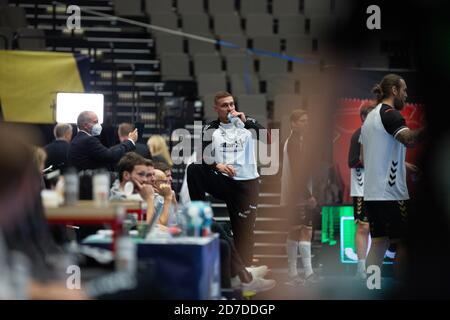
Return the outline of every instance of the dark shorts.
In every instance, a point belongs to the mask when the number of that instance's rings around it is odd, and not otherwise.
[[[356,223],[362,222],[365,223],[369,223],[369,219],[366,205],[363,199],[363,197],[353,197],[354,218],[354,219]]]
[[[289,225],[294,228],[297,227],[301,226],[305,226],[309,228],[312,228],[316,215],[319,214],[320,216],[320,207],[316,205],[316,208],[310,209],[305,206],[296,206],[292,211],[292,212],[288,221]]]
[[[403,200],[401,201],[365,201],[370,224],[370,233],[373,238],[380,237],[388,237],[392,240],[399,240],[404,238],[406,234],[407,221],[408,215],[408,200]]]

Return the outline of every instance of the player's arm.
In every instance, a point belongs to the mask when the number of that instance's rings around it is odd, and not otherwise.
[[[361,168],[362,164],[360,158],[360,151],[361,153],[360,144],[360,130],[358,130],[352,135],[348,156],[348,164],[349,168]]]
[[[395,139],[399,141],[407,147],[412,147],[415,143],[419,142],[423,135],[424,131],[423,129],[412,130],[407,127],[405,120],[398,110],[391,108],[386,107],[382,107],[380,111],[381,119],[384,127],[387,132],[392,135]]]
[[[406,146],[408,147],[412,147],[413,146],[417,143],[421,141],[425,131],[424,128],[416,129],[417,130],[412,130],[406,127],[397,132],[397,134],[393,137],[396,139]]]
[[[360,144],[360,152],[359,159],[362,167],[364,167],[364,163],[363,148],[363,144]]]

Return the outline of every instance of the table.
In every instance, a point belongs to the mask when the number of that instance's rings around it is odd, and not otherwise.
[[[90,225],[105,224],[109,224],[114,232],[113,240],[111,244],[114,252],[115,248],[117,235],[121,233],[122,223],[123,217],[120,216],[120,213],[124,208],[128,214],[133,214],[138,213],[138,220],[145,218],[141,209],[141,203],[138,201],[113,201],[109,203],[107,207],[96,207],[93,200],[81,200],[74,205],[55,207],[44,207],[45,214],[48,222],[54,224]]]
[[[137,245],[137,255],[139,260],[151,260],[155,265],[159,285],[163,286],[176,299],[200,300],[219,299],[221,294],[220,273],[220,253],[219,238],[217,234],[214,234],[210,237],[184,237],[157,239],[145,239],[133,238]],[[91,235],[82,242],[83,245],[95,246],[107,249],[111,242],[110,238],[98,235]]]

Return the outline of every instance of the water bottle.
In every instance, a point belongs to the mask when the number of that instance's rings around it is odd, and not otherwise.
[[[125,207],[121,206],[117,208],[117,223],[122,227],[119,232],[119,236],[117,240],[116,246],[115,257],[115,263],[116,271],[123,272],[134,275],[137,269],[137,246],[133,239],[129,236],[129,232],[128,228],[124,225],[127,216]]]
[[[79,198],[79,177],[77,172],[75,168],[70,168],[65,172],[64,177],[64,192],[65,204],[68,205],[74,205],[78,202]]]
[[[96,173],[93,178],[93,198],[96,206],[99,207],[105,207],[108,205],[110,186],[110,176],[108,172],[106,171],[101,171],[97,173]]]
[[[137,272],[137,247],[135,242],[130,236],[123,234],[117,241],[116,256],[115,263],[116,271],[123,272],[133,275]]]
[[[211,207],[208,206],[204,208],[203,213],[204,214],[202,230],[202,237],[206,237],[210,236],[211,232],[211,226],[212,222],[213,214]]]
[[[235,127],[240,128],[244,128],[245,126],[245,125],[239,117],[235,117],[230,114],[232,113],[228,113],[228,121],[234,125]]]
[[[187,228],[187,235],[190,236],[199,237],[200,235],[200,231],[202,223],[202,220],[200,216],[200,211],[198,207],[194,204],[190,204],[192,205],[187,209],[187,213],[189,217],[189,220]]]
[[[188,235],[188,231],[189,217],[187,216],[186,207],[187,206],[181,206],[183,207],[179,207],[177,212],[178,222],[178,226],[180,229],[180,233],[177,235],[182,236],[186,236]]]

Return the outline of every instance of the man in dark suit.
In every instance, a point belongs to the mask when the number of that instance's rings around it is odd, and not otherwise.
[[[54,141],[44,147],[47,154],[47,160],[45,164],[45,167],[53,166],[53,169],[60,169],[62,172],[67,167],[68,163],[68,153],[73,131],[71,124],[61,123],[56,124],[53,131],[55,139]]]
[[[129,133],[133,131],[135,128],[131,123],[121,123],[118,128],[118,135],[120,143],[122,143],[128,139],[128,137]],[[145,144],[137,142],[135,146],[136,146],[136,148],[135,152],[147,159],[152,159],[149,149]]]
[[[95,137],[100,135],[102,128],[98,121],[98,117],[94,112],[88,111],[83,111],[78,117],[77,121],[78,131],[77,135],[73,139],[69,151],[69,163],[78,170],[82,170],[106,168],[110,168],[114,166],[126,152],[135,150],[135,145],[138,135],[137,129],[129,133],[127,140],[118,145],[108,149]]]

